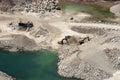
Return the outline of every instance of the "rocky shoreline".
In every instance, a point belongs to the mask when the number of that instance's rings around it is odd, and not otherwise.
[[[8,75],[7,74],[0,71],[0,80],[16,80],[16,79]]]

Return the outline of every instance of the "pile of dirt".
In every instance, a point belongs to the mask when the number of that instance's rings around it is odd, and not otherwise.
[[[24,35],[20,35],[11,34],[7,35],[4,35],[0,37],[0,48],[5,50],[14,51],[22,51],[27,50],[32,51],[36,46],[37,48],[37,45],[34,40],[31,39]]]

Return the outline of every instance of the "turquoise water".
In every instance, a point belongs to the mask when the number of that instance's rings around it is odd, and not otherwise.
[[[0,51],[0,71],[2,71],[16,78],[18,79],[16,80],[78,80],[76,79],[71,79],[60,77],[57,73],[57,60],[58,62],[57,56],[55,52],[45,51],[41,50],[43,51],[31,52],[19,52],[13,53],[5,51]]]

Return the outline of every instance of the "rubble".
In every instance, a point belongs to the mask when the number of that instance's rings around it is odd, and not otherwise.
[[[68,77],[73,77],[82,79],[87,80],[102,80],[108,78],[112,76],[112,74],[110,74],[103,70],[97,67],[93,64],[89,63],[88,62],[84,60],[79,57],[79,53],[80,55],[82,51],[81,51],[79,47],[74,45],[70,46],[68,45],[66,45],[61,48],[63,49],[60,49],[58,53],[60,61],[59,60],[58,66],[59,64],[58,68],[58,72],[61,76]]]
[[[120,50],[118,49],[105,49],[105,52],[109,60],[109,61],[116,70],[120,70]]]
[[[60,7],[58,5],[58,0],[38,0],[40,1],[37,0],[35,1],[30,4],[26,4],[24,11],[26,12],[30,12],[39,13],[40,16],[43,16],[45,13],[50,12],[55,12],[55,10],[60,10]]]

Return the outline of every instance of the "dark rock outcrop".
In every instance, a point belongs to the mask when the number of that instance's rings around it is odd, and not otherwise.
[[[74,36],[64,36],[66,37],[62,39],[62,40],[57,43],[62,45],[66,44],[68,45],[72,44],[76,44],[81,45],[85,43],[86,42],[90,41],[90,38],[88,37],[82,38],[78,38]]]

